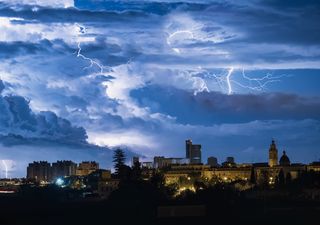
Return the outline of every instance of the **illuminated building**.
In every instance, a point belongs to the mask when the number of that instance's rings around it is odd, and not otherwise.
[[[52,163],[52,180],[54,180],[59,177],[62,177],[76,175],[77,164],[69,160],[64,160],[62,161],[58,161],[54,163]]]
[[[153,162],[142,162],[142,164],[141,164],[143,168],[145,168],[152,169],[153,167]]]
[[[269,166],[272,167],[277,166],[278,164],[278,151],[274,140],[273,139],[269,149]]]
[[[98,163],[94,161],[84,161],[80,163],[79,164],[79,165],[77,169],[76,170],[76,175],[79,176],[86,176],[99,169],[99,163]]]
[[[172,165],[169,170],[164,173],[165,180],[166,184],[170,184],[175,183],[180,184],[184,182],[190,183],[191,178],[201,178],[202,176],[203,171],[209,171],[211,166],[207,165],[203,165],[189,164],[187,165]]]
[[[313,162],[308,165],[307,166],[307,171],[311,171],[320,172],[320,162]]]
[[[34,180],[38,182],[44,181],[46,182],[51,180],[51,164],[46,161],[40,161],[38,162],[34,161],[33,163],[29,163],[28,167],[27,168],[27,179]]]
[[[189,159],[191,165],[192,164],[201,164],[201,145],[197,144],[192,144],[192,140],[188,139],[187,141],[186,139],[186,158]]]
[[[213,178],[215,178],[224,182],[229,182],[238,180],[242,180],[246,181],[250,179],[251,171],[251,167],[222,167],[220,168],[215,168],[210,170],[202,171],[202,177],[203,177],[209,180]]]
[[[193,181],[202,180],[209,181],[212,179],[222,182],[245,181],[249,182],[253,179],[255,184],[259,185],[263,184],[272,185],[279,181],[279,177],[283,176],[285,180],[296,179],[301,176],[302,173],[309,170],[320,171],[320,163],[315,162],[309,165],[298,164],[296,163],[292,164],[286,153],[284,152],[278,163],[278,151],[274,140],[272,140],[269,151],[269,163],[256,163],[252,164],[246,163],[240,164],[236,164],[233,157],[228,157],[221,167],[217,166],[211,166],[217,164],[217,159],[213,157],[210,157],[206,166],[194,164],[184,165],[170,165],[165,171],[164,175],[166,184],[171,184],[175,183],[179,185],[179,190],[187,189],[192,190]],[[192,146],[192,142],[188,139],[186,143],[190,158],[190,146]],[[247,188],[251,188],[249,184]]]

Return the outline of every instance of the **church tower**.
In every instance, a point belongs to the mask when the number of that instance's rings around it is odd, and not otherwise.
[[[278,165],[278,151],[274,140],[273,139],[269,149],[269,166],[272,167]]]

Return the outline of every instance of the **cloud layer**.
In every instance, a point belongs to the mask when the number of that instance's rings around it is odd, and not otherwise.
[[[1,143],[4,147],[0,151],[10,161],[9,151],[20,151],[16,143],[32,146],[45,146],[50,159],[57,159],[56,155],[75,157],[74,151],[68,154],[68,149],[82,148],[80,156],[99,159],[100,154],[89,149],[101,150],[98,146],[125,146],[134,151],[150,157],[156,154],[183,156],[184,139],[191,138],[204,145],[204,156],[215,155],[222,158],[230,154],[237,156],[241,161],[266,159],[265,150],[271,138],[275,138],[298,159],[309,161],[318,156],[319,135],[320,93],[316,84],[320,83],[319,70],[320,61],[319,5],[318,1],[241,1],[221,0],[203,1],[199,0],[177,1],[135,1],[78,0],[74,1],[5,1],[0,3],[0,74],[1,110],[0,121]],[[36,159],[36,151],[29,150]],[[310,154],[303,154],[301,149],[305,149]]]

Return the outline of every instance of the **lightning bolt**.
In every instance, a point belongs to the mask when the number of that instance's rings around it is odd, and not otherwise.
[[[78,41],[76,55],[77,53],[77,57],[79,57],[90,62],[90,65],[82,69],[85,69],[83,70],[91,68],[94,66],[98,67],[100,71],[100,74],[103,74],[104,72],[105,66],[102,65],[97,61],[93,59],[88,57],[81,53],[82,50],[81,45],[81,41]],[[86,27],[83,26],[77,23],[74,25],[78,26],[80,35],[81,34],[86,34]]]
[[[226,78],[227,83],[228,87],[228,95],[231,95],[232,93],[233,92],[231,83],[230,78],[234,69],[233,68],[232,66],[229,70],[227,75]]]
[[[225,92],[229,95],[233,94],[234,92],[234,88],[237,87],[252,91],[263,91],[267,90],[267,86],[272,83],[279,82],[281,82],[282,78],[286,77],[290,77],[290,75],[286,75],[286,74],[275,76],[269,73],[261,77],[249,77],[245,72],[244,68],[242,68],[241,76],[240,77],[241,81],[235,80],[235,76],[241,74],[234,74],[235,68],[231,66],[228,70],[227,74],[214,74],[207,71],[201,71],[197,73],[202,74],[205,78],[213,79],[215,82],[223,92]]]
[[[5,171],[5,178],[8,179],[8,167],[5,161],[6,160],[1,160],[2,163],[4,167]]]
[[[95,64],[100,70],[100,74],[103,74],[104,70],[104,66],[103,66],[96,61],[88,57],[84,56],[81,52],[82,48],[81,50],[81,42],[78,42],[78,46],[77,44],[78,49],[77,53],[77,57],[79,57],[85,60],[88,60],[90,63],[91,64],[83,69],[85,69],[92,68]]]
[[[179,30],[177,31],[176,31],[170,34],[169,35],[166,41],[169,47],[170,46],[171,48],[172,44],[171,39],[175,36],[179,34],[183,34],[184,33],[190,35],[191,39],[195,38],[194,37],[193,31],[192,33],[190,30]],[[172,50],[179,54],[180,54],[180,49],[178,48],[172,47]]]

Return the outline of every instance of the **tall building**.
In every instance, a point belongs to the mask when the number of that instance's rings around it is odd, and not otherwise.
[[[216,157],[208,157],[207,161],[207,165],[210,165],[212,167],[218,167],[219,165],[218,166],[218,161]]]
[[[42,161],[38,162],[34,161],[33,163],[29,163],[28,167],[27,168],[27,179],[33,179],[39,182],[42,181],[50,181],[51,179],[51,164],[46,161]]]
[[[52,179],[56,179],[58,177],[62,177],[76,175],[77,164],[69,160],[64,160],[62,161],[58,161],[54,163],[52,163]]]
[[[188,160],[189,158],[190,164],[200,164],[201,162],[201,145],[197,144],[192,144],[192,140],[188,139],[187,141],[186,139],[186,157]]]
[[[274,140],[273,139],[269,149],[269,166],[272,167],[277,166],[278,164],[278,151]]]
[[[94,161],[84,161],[80,163],[79,164],[79,165],[77,169],[76,170],[76,175],[79,176],[86,176],[99,169],[99,163],[98,163]]]

